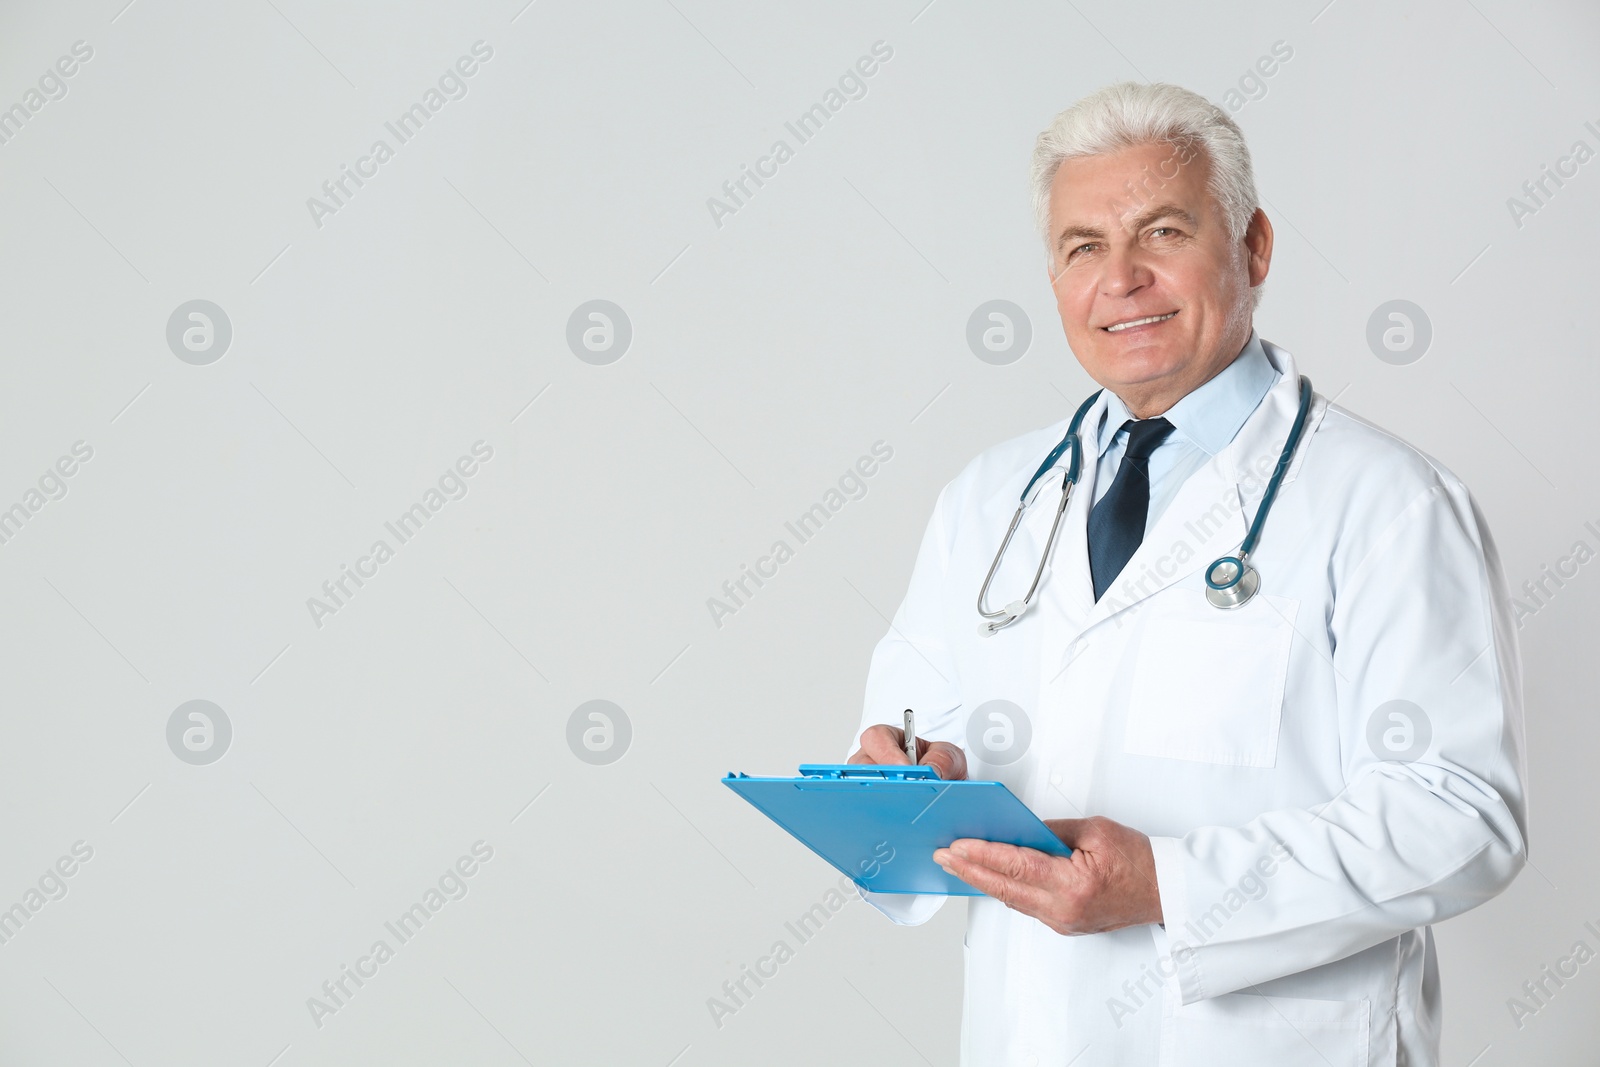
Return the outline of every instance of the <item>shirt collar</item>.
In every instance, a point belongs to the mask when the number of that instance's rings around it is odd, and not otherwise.
[[[1253,328],[1249,339],[1239,355],[1218,374],[1182,398],[1162,415],[1174,425],[1174,435],[1180,435],[1213,457],[1230,443],[1249,416],[1259,404],[1279,375],[1268,359],[1256,332]],[[1103,455],[1111,445],[1124,422],[1133,417],[1124,402],[1113,392],[1107,390],[1107,402],[1101,423],[1097,429],[1097,457]]]

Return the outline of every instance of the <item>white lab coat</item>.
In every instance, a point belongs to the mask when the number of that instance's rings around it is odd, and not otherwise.
[[[1033,610],[995,637],[979,637],[974,599],[1028,477],[1065,431],[1065,421],[992,447],[940,492],[903,602],[872,658],[860,731],[915,708],[920,735],[964,747],[972,779],[1000,779],[1043,819],[1103,815],[1151,835],[1165,924],[1066,937],[986,896],[969,898],[961,1061],[966,1067],[1123,1064],[1344,1067],[1437,1064],[1442,1005],[1431,923],[1459,914],[1504,890],[1525,862],[1524,756],[1519,655],[1497,552],[1475,503],[1458,478],[1430,457],[1318,395],[1253,559],[1262,589],[1246,607],[1223,612],[1204,601],[1203,569],[1240,545],[1296,412],[1298,373],[1287,351],[1262,343],[1280,377],[1230,445],[1186,480],[1106,596],[1096,604],[1087,562],[1086,519],[1096,469],[1091,446]],[[1045,478],[995,580],[990,607],[1021,597],[1059,501],[1061,469]],[[967,738],[973,710],[1000,698],[1028,715],[1033,736],[1023,759],[996,766]],[[867,900],[902,925],[925,922],[947,898],[866,893]],[[1095,427],[1106,400],[1102,396],[1083,422]]]

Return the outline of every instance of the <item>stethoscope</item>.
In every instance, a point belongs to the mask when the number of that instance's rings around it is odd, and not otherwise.
[[[1021,617],[1031,605],[1069,501],[1071,490],[1081,474],[1082,452],[1080,429],[1084,416],[1104,390],[1090,395],[1077,409],[1062,440],[1047,455],[1025,487],[1009,527],[978,593],[977,608],[984,621],[979,624],[980,636],[991,636]],[[1025,596],[997,611],[986,610],[985,602],[991,583],[1025,511],[1033,488],[1068,450],[1071,454],[1063,481],[1060,501],[1036,571]],[[1247,603],[1260,588],[1260,574],[1246,562],[1254,549],[1281,482],[1301,440],[1312,396],[1312,387],[1308,377],[1300,375],[1298,411],[1271,478],[1241,547],[1236,555],[1225,555],[1213,561],[1205,571],[1206,598],[1214,607],[1233,610]]]

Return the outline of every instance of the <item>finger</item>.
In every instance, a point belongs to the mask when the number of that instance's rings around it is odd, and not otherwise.
[[[1081,847],[1078,842],[1086,836],[1093,837],[1089,830],[1090,820],[1086,818],[1080,819],[1054,819],[1044,820],[1047,827],[1065,844],[1075,849]]]
[[[949,781],[964,780],[967,775],[965,753],[956,745],[946,742],[930,742],[918,738],[919,763],[933,767],[941,779]]]
[[[884,728],[879,726],[874,726],[863,732],[860,739],[861,747],[846,762],[853,764],[870,764],[882,762],[874,755],[882,750],[875,739],[875,732]]]
[[[849,762],[877,764],[910,764],[909,760],[904,751],[903,730],[882,723],[868,728],[861,736],[861,750]]]
[[[1140,863],[1135,846],[1144,835],[1136,833],[1126,834],[1127,828],[1100,816],[1078,819],[1045,820],[1048,827],[1066,844],[1074,850],[1070,858],[1074,868],[1088,871],[1091,867],[1103,871],[1111,867],[1124,867],[1137,875],[1139,879],[1154,888],[1156,883]]]
[[[1038,885],[1044,884],[1049,875],[1046,854],[1025,847],[971,838],[961,838],[952,842],[948,851],[957,858],[981,865],[1009,878]]]
[[[936,851],[936,856],[943,856],[944,861],[941,865],[947,872],[1007,906],[1036,918],[1043,918],[1051,904],[1051,894],[1041,887],[1011,876],[1004,871],[970,859],[964,859],[947,849]]]

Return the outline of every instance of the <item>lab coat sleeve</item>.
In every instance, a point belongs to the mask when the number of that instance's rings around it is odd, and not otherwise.
[[[1502,892],[1526,863],[1525,772],[1519,651],[1499,556],[1473,501],[1460,482],[1443,481],[1425,490],[1397,514],[1360,560],[1348,565],[1334,559],[1335,604],[1327,623],[1336,688],[1344,788],[1315,808],[1270,810],[1242,826],[1204,826],[1180,838],[1152,838],[1164,924],[1153,928],[1165,972],[1174,974],[1184,1005],[1338,960],[1415,928],[1460,914]],[[1426,729],[1432,741],[1419,755],[1407,747]]]
[[[952,487],[947,485],[938,498],[918,551],[908,589],[886,633],[874,648],[866,681],[863,713],[845,758],[857,751],[862,732],[879,723],[901,727],[905,708],[915,711],[918,736],[950,742],[965,748],[954,664],[941,634],[941,612],[950,555],[946,516]],[[899,925],[918,925],[930,919],[948,899],[944,895],[861,892],[864,899]]]

